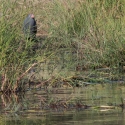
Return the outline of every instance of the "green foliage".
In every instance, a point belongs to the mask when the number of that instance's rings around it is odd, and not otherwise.
[[[6,86],[11,85],[7,88],[12,89],[15,87],[15,86],[18,79],[34,62],[34,61],[38,61],[35,59],[38,58],[39,55],[35,54],[32,50],[32,46],[36,43],[32,42],[34,41],[26,40],[22,34],[22,26],[23,22],[22,19],[23,13],[20,13],[20,8],[17,8],[16,3],[17,5],[17,1],[11,2],[13,1],[6,1],[8,2],[2,1],[2,15],[0,19],[0,29],[1,27],[0,36],[0,68],[1,72],[0,73],[1,77],[6,75],[6,85],[3,86],[7,89]],[[11,12],[15,12],[14,14]]]
[[[54,21],[56,20],[56,25],[51,26],[51,30],[53,37],[57,37],[58,41],[63,44],[68,45],[72,48],[72,44],[75,44],[75,48],[77,55],[77,61],[81,64],[79,65],[84,65],[88,64],[90,66],[88,67],[98,66],[102,66],[106,65],[111,67],[118,66],[120,62],[124,62],[124,57],[123,55],[125,47],[124,30],[124,13],[125,7],[124,0],[97,0],[95,1],[91,0],[76,2],[67,2],[67,6],[62,4],[64,3],[62,2],[58,2],[55,0],[56,4],[53,5],[53,9],[52,13],[56,11],[56,13],[53,18],[50,19]],[[74,37],[76,39],[74,43],[73,41]],[[68,37],[68,40],[64,39]],[[61,42],[60,40],[61,37]]]
[[[84,1],[80,0],[78,2],[70,0],[64,1],[54,0],[50,2],[45,3],[33,2],[21,1],[22,3],[15,1],[7,1],[2,0],[1,2],[0,27],[1,28],[0,35],[0,63],[1,75],[6,74],[9,82],[13,87],[19,76],[23,73],[32,65],[34,61],[39,62],[45,58],[54,63],[52,67],[57,67],[58,64],[61,64],[62,68],[61,68],[60,74],[65,74],[65,71],[75,70],[77,66],[82,68],[80,69],[88,68],[108,66],[113,67],[119,66],[120,62],[124,64],[125,58],[125,40],[124,36],[125,32],[124,28],[125,26],[124,22],[125,20],[125,4],[124,0],[88,0]],[[25,39],[23,35],[21,30],[24,17],[31,12],[32,12],[39,16],[37,16],[39,31],[39,33],[46,33],[48,38],[42,43],[43,48],[39,50],[34,54],[32,51],[32,47],[34,43]],[[65,67],[64,73],[61,72]]]

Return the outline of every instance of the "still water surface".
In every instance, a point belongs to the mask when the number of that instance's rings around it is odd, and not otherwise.
[[[23,94],[17,95],[1,95],[0,106],[0,125],[125,125],[125,109],[119,106],[124,102],[125,94],[125,88],[123,85],[119,85],[119,83],[111,84],[106,83],[108,84],[96,84],[85,86],[73,88],[69,87],[65,88],[64,87],[56,88],[52,88],[50,87],[47,92],[44,88],[39,90],[33,89],[29,90]],[[103,106],[103,108],[101,107],[99,106]],[[105,107],[108,106],[110,107]]]

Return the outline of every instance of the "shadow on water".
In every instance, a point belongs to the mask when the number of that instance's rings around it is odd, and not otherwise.
[[[53,88],[53,87],[48,88],[48,92],[43,88],[37,90],[33,88],[23,93],[15,95],[16,94],[10,95],[1,95],[0,106],[0,124],[2,125],[6,124],[7,125],[43,125],[41,124],[50,125],[84,125],[82,124],[91,125],[102,125],[106,124],[111,125],[116,125],[120,124],[121,125],[125,124],[124,115],[124,107],[121,106],[122,102],[123,100],[124,102],[125,87],[118,84],[112,84],[106,83],[108,84],[96,84],[80,87],[71,88],[71,87],[64,88],[64,87]]]

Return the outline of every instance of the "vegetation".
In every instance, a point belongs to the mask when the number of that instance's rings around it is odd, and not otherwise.
[[[125,23],[124,24],[125,17],[125,0],[89,0],[83,1],[69,0],[65,1],[57,0],[40,2],[36,1],[29,2],[24,0],[25,1],[19,1],[15,0],[11,1],[7,1],[1,0],[0,3],[1,3],[0,24],[1,29],[0,34],[0,64],[1,84],[2,82],[1,90],[4,91],[11,90],[16,91],[21,84],[21,80],[25,78],[32,67],[36,66],[39,69],[41,69],[41,63],[46,61],[48,65],[48,69],[52,72],[50,73],[53,77],[56,68],[60,65],[61,66],[60,70],[56,72],[56,77],[60,76],[64,78],[71,77],[73,76],[70,70],[74,71],[81,70],[89,68],[104,67],[110,67],[112,68],[122,66],[124,65],[125,55],[125,36],[124,38],[125,30],[124,31]],[[36,16],[38,27],[38,38],[40,47],[34,54],[32,51],[32,47],[35,43],[32,42],[25,39],[22,32],[22,24],[24,19],[27,14],[32,12]]]

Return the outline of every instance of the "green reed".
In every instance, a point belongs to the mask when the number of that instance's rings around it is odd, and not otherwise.
[[[34,44],[33,42],[25,39],[23,35],[22,30],[23,20],[29,11],[28,8],[26,8],[22,6],[16,1],[1,1],[2,6],[1,11],[2,15],[0,19],[1,23],[0,24],[1,29],[0,34],[1,39],[0,42],[0,59],[1,79],[2,84],[1,89],[4,90],[8,89],[12,89],[12,90],[17,88],[22,77],[25,76],[25,72],[31,67],[33,63],[37,63],[38,57],[41,56],[41,59],[38,60],[41,61],[42,59],[42,55],[34,54],[32,51],[32,47]],[[28,6],[32,6],[32,4],[31,4]],[[26,4],[25,1],[24,4]]]
[[[52,65],[51,72],[52,75],[59,63],[61,66],[60,70],[57,72],[57,76],[68,77],[74,74],[70,73],[66,73],[72,70],[88,68],[108,66],[109,67],[117,67],[121,64],[124,65],[125,55],[124,57],[125,51],[125,41],[124,36],[125,32],[124,27],[125,27],[124,20],[125,7],[124,0],[115,0],[111,2],[110,0],[91,0],[81,1],[83,0],[75,1],[70,0],[66,1],[61,1],[57,0],[44,2],[33,1],[35,2],[19,1],[7,1],[1,0],[0,27],[2,29],[0,32],[0,72],[1,76],[6,77],[2,82],[2,85],[5,81],[4,87],[9,86],[8,88],[15,88],[17,81],[22,79],[26,71],[31,67],[34,62],[37,63],[41,62],[45,59]],[[38,26],[38,33],[41,41],[41,37],[46,37],[46,39],[42,41],[42,46],[35,54],[31,52],[31,47],[34,43],[25,39],[22,32],[22,28],[23,20],[28,13],[33,13],[36,15]]]
[[[50,17],[49,17],[54,23],[50,24],[52,36],[57,38],[59,43],[69,47],[73,49],[77,54],[77,61],[76,65],[84,65],[88,67],[105,66],[109,66],[113,67],[119,65],[119,63],[124,62],[124,40],[125,42],[124,35],[124,14],[125,10],[124,1],[122,0],[107,1],[103,0],[104,1],[96,0],[97,1],[89,0],[76,2],[70,1],[66,2],[67,4],[55,0],[55,2],[53,5],[52,13]]]

